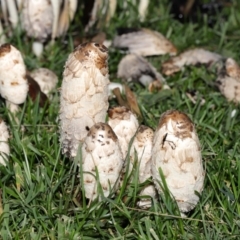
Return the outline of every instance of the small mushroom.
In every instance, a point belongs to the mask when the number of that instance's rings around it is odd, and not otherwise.
[[[163,192],[163,180],[159,173],[160,169],[161,170],[165,179],[168,189],[176,201],[181,212],[188,212],[195,207],[199,200],[199,195],[195,192],[202,193],[205,173],[203,167],[200,144],[193,122],[190,119],[186,114],[176,110],[169,110],[162,114],[156,131],[154,135],[152,154],[152,172],[155,185],[161,195]]]
[[[188,50],[175,57],[174,57],[167,61],[162,64],[162,73],[166,75],[171,75],[177,72],[181,71],[181,69],[185,66],[201,64],[207,65],[211,65],[217,62],[222,59],[222,56],[216,53],[208,51],[204,49],[200,48],[196,48],[194,49]]]
[[[26,76],[26,69],[21,53],[13,46],[9,44],[4,44],[0,46],[0,93],[2,97],[6,100],[6,104],[12,112],[17,111],[19,105],[25,102],[29,88]]]
[[[10,153],[10,150],[8,142],[9,136],[9,134],[7,126],[4,121],[0,118],[0,165],[2,165],[6,166],[6,162],[8,161],[8,157]]]
[[[104,196],[108,197],[111,192],[118,190],[120,173],[122,169],[124,161],[122,155],[118,139],[116,135],[108,124],[102,123],[97,123],[91,127],[83,143],[82,148],[82,159],[83,181],[83,186],[85,191],[85,195],[87,199],[94,200],[99,195],[99,185],[101,186]],[[98,178],[97,175],[97,170],[98,172]]]
[[[240,102],[240,67],[234,59],[231,58],[227,58],[225,62],[223,67],[219,71],[216,83],[221,93],[225,96],[228,101],[232,101],[238,103]]]
[[[42,92],[48,96],[55,88],[56,90],[56,86],[58,82],[58,78],[56,74],[52,71],[50,69],[44,68],[39,68],[37,69],[36,69],[31,72],[30,71],[30,76],[38,83]]]
[[[137,54],[143,56],[147,56],[162,55],[167,54],[174,55],[178,52],[175,46],[159,32],[144,28],[140,29],[123,28],[118,30],[118,35],[114,38],[113,43],[113,47],[119,48],[122,49],[128,49],[129,53]]]
[[[133,142],[130,152],[130,159],[131,161],[129,167],[129,172],[131,172],[135,158],[135,154],[136,152],[137,160],[137,166],[139,169],[139,183],[142,183],[149,179],[152,175],[151,170],[151,161],[152,151],[153,139],[154,133],[152,129],[146,126],[142,125],[141,125],[138,130]],[[147,195],[153,198],[155,197],[155,189],[153,184],[149,184],[141,191],[140,196],[144,196]],[[151,200],[148,196],[148,198],[143,198],[138,202],[138,206],[142,208],[147,208],[151,207]]]
[[[153,90],[155,88],[159,91],[163,86],[165,84],[165,80],[159,72],[144,58],[136,54],[129,54],[124,57],[121,60],[118,66],[118,71],[117,73],[118,77],[123,79],[127,81],[134,81],[139,82],[143,85],[149,88],[149,90]]]
[[[60,105],[60,141],[62,144],[63,153],[67,153],[71,157],[75,157],[76,155],[79,143],[83,142],[90,128],[96,123],[105,121],[108,107],[108,86],[109,82],[108,69],[108,62],[107,64],[108,55],[107,48],[103,45],[95,43],[85,43],[78,46],[69,56],[66,62],[63,74],[63,79],[61,88]]]
[[[123,106],[119,106],[109,109],[108,114],[108,124],[110,125],[117,136],[119,141],[122,153],[124,158],[127,156],[129,145],[131,139],[135,134],[139,126],[139,124],[136,116],[127,108]]]

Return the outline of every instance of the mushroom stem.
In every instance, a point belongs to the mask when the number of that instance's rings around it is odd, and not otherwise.
[[[0,0],[1,4],[1,14],[2,12],[3,21],[6,23],[8,23],[8,14],[6,0]]]
[[[149,0],[140,0],[140,2],[138,8],[139,15],[140,19],[140,21],[144,21],[146,16],[149,3]]]
[[[61,2],[63,1],[59,0],[51,0],[52,7],[53,11],[53,19],[52,34],[51,39],[52,37],[52,43],[53,43],[57,35],[58,23],[60,10]]]
[[[43,43],[42,43],[38,41],[34,41],[32,45],[32,50],[34,54],[38,57],[40,57],[42,54],[44,48]]]
[[[7,6],[9,14],[9,19],[14,29],[15,27],[16,29],[19,20],[18,17],[17,7],[16,6],[14,0],[8,0],[7,2]]]
[[[78,4],[78,0],[68,0],[69,2],[69,15],[70,21],[72,21],[75,15],[77,8]]]
[[[14,114],[19,110],[19,105],[13,103],[7,100],[6,101],[6,105],[10,112]]]

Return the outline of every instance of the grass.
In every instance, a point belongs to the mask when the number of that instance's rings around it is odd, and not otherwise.
[[[112,198],[104,198],[100,201],[87,202],[79,185],[79,173],[76,163],[63,156],[60,148],[58,130],[59,92],[55,91],[50,105],[42,109],[35,103],[28,99],[21,109],[20,115],[21,123],[25,130],[21,132],[21,128],[10,121],[4,101],[0,101],[0,115],[8,123],[11,134],[10,144],[11,152],[9,164],[5,167],[0,167],[1,175],[0,188],[1,194],[0,239],[82,239],[86,240],[95,239],[212,239],[239,239],[240,217],[240,143],[239,139],[240,125],[240,108],[238,104],[229,103],[218,91],[214,84],[217,75],[211,70],[201,67],[187,67],[184,71],[166,78],[171,89],[156,93],[150,93],[142,87],[136,84],[131,85],[135,92],[144,117],[143,123],[156,129],[159,117],[164,111],[174,108],[186,112],[195,123],[202,147],[203,162],[206,170],[206,175],[203,192],[199,203],[194,210],[189,213],[185,219],[179,218],[179,212],[175,203],[167,193],[157,200],[153,200],[153,205],[148,211],[137,208],[136,204],[139,193],[144,184],[139,185],[135,182],[123,186],[118,195]],[[206,17],[199,23],[188,23],[183,24],[173,19],[169,12],[169,7],[166,1],[155,1],[151,1],[149,13],[145,21],[141,24],[137,19],[136,9],[129,7],[130,14],[126,11],[121,11],[121,0],[118,7],[118,13],[110,24],[105,30],[109,38],[114,36],[116,27],[127,26],[138,26],[147,27],[161,32],[169,38],[177,47],[181,51],[191,47],[203,47],[235,59],[240,62],[239,52],[240,46],[240,20],[238,12],[239,5],[235,5],[226,9],[217,16],[216,24],[212,27],[208,26]],[[61,76],[64,64],[68,55],[73,49],[73,34],[78,28],[79,20],[77,15],[75,23],[70,29],[65,41],[59,39],[54,46],[47,48],[41,58],[37,59],[31,52],[31,44],[21,31],[16,31],[9,41],[21,50],[24,55],[24,60],[30,70],[37,67],[48,67],[58,74],[61,87]],[[111,81],[119,81],[116,76],[117,65],[123,55],[115,49],[110,49],[109,65]],[[205,105],[201,105],[201,98],[194,105],[186,95],[186,90],[197,90],[206,101]],[[149,57],[150,62],[160,71],[161,63],[169,56]],[[232,110],[236,110],[235,116],[231,117]],[[118,104],[112,99],[111,105]],[[220,16],[224,13],[225,17]]]

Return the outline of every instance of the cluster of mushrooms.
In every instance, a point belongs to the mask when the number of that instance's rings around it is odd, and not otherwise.
[[[123,85],[110,82],[108,71],[108,50],[102,42],[87,42],[78,46],[69,56],[65,64],[62,85],[60,91],[60,110],[59,115],[60,141],[63,153],[69,157],[78,159],[78,163],[83,172],[81,185],[88,200],[101,199],[98,186],[101,186],[103,195],[107,197],[121,188],[124,178],[130,176],[132,171],[137,170],[139,184],[147,182],[141,191],[139,198],[138,207],[149,208],[152,202],[152,198],[157,198],[156,189],[161,195],[165,190],[165,183],[176,202],[182,214],[190,211],[196,206],[203,188],[205,173],[202,162],[200,143],[193,122],[186,114],[177,110],[169,110],[161,115],[157,128],[154,132],[149,126],[140,125],[134,111],[125,106],[118,106],[109,109],[109,94],[117,88],[123,89]],[[234,59],[228,58],[201,48],[187,50],[179,55],[171,58],[162,64],[161,74],[147,61],[146,56],[167,54],[176,55],[177,51],[176,47],[160,33],[147,29],[120,29],[118,34],[110,44],[113,48],[128,49],[128,54],[122,58],[118,66],[117,76],[125,81],[136,81],[147,87],[151,91],[169,88],[163,75],[168,76],[184,69],[184,66],[202,64],[209,66],[216,64],[218,76],[216,82],[221,93],[230,101],[240,102],[240,68]],[[20,51],[10,44],[3,44],[0,48],[0,94],[13,116],[19,109],[19,105],[25,102],[28,94],[34,100],[40,93],[40,104],[44,105],[49,97],[50,92],[55,89],[58,80],[56,75],[48,69],[37,69],[31,72],[27,71]],[[29,1],[18,1],[18,7],[22,9],[22,22],[26,29],[27,34],[43,44],[50,35],[53,39],[66,31],[75,13],[77,0],[51,1],[51,9],[48,1]],[[9,134],[6,124],[0,118],[0,164],[5,165],[8,160],[9,152],[8,138]],[[139,10],[143,19],[148,1],[142,0]],[[101,1],[95,1],[92,15],[97,14]],[[42,48],[37,42],[34,46],[36,55],[41,55]],[[32,10],[34,4],[43,9],[35,14]],[[109,16],[116,7],[115,1],[111,1],[111,6]],[[90,28],[95,20],[93,19],[85,28]],[[45,17],[54,11],[54,18]],[[61,22],[63,27],[57,28],[56,22]],[[1,1],[1,4],[9,5],[10,1]],[[12,12],[8,6],[9,16],[15,16]],[[49,22],[42,25],[41,19],[45,19]],[[76,158],[81,148],[81,158]],[[147,180],[153,178],[153,183]],[[23,17],[30,13],[27,18]]]
[[[170,110],[162,114],[156,132],[147,126],[140,125],[135,114],[129,109],[123,106],[114,107],[109,109],[108,96],[108,86],[109,82],[108,69],[108,51],[104,45],[97,43],[86,43],[77,47],[69,56],[66,62],[61,89],[60,108],[60,140],[63,152],[71,158],[76,158],[80,146],[82,154],[80,165],[83,172],[83,178],[81,184],[84,189],[86,198],[93,200],[99,197],[98,185],[101,185],[104,196],[108,197],[110,193],[115,192],[122,186],[122,179],[132,171],[136,160],[139,173],[139,184],[153,177],[154,185],[150,183],[142,189],[141,198],[137,205],[146,208],[151,207],[151,198],[156,197],[155,188],[162,194],[163,178],[165,178],[169,189],[176,201],[181,212],[187,212],[194,208],[200,197],[195,192],[202,193],[204,178],[200,145],[193,123],[187,115],[177,110]],[[160,168],[164,176],[159,174]],[[132,138],[134,141],[130,144]]]
[[[86,198],[93,200],[97,198],[101,199],[98,189],[100,185],[106,198],[112,192],[116,193],[123,183],[124,177],[128,177],[134,169],[138,171],[138,183],[143,183],[152,177],[153,181],[144,186],[140,194],[139,207],[146,208],[151,207],[151,199],[156,197],[156,190],[162,195],[166,184],[172,196],[176,201],[182,216],[193,209],[199,201],[199,197],[203,189],[205,173],[202,161],[200,143],[193,122],[186,114],[177,110],[169,110],[161,115],[157,129],[153,131],[149,126],[140,125],[134,112],[125,106],[118,106],[109,109],[109,89],[116,87],[123,89],[123,87],[110,82],[108,74],[108,50],[102,43],[85,43],[78,46],[69,56],[66,62],[61,90],[60,109],[60,141],[62,145],[63,152],[71,158],[75,158],[80,147],[82,155],[79,163],[83,172],[83,178],[81,183]],[[138,81],[150,90],[155,89],[159,90],[169,88],[163,76],[146,60],[145,56],[167,54],[176,55],[177,51],[176,47],[160,33],[147,29],[124,29],[113,39],[112,47],[128,49],[128,54],[122,58],[118,66],[118,77],[126,81]],[[224,96],[230,101],[239,101],[240,94],[238,93],[240,70],[239,65],[231,58],[226,59],[220,55],[200,48],[188,50],[177,56],[171,58],[162,64],[162,73],[167,76],[181,70],[188,65],[203,64],[207,66],[217,65],[217,85]]]

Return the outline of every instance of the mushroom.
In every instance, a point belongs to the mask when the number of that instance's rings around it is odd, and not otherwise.
[[[232,101],[238,103],[240,102],[240,67],[234,59],[230,58],[227,58],[225,62],[223,68],[219,70],[218,76],[216,82],[217,85],[221,93],[225,96],[228,101]]]
[[[123,79],[127,81],[134,81],[139,82],[143,85],[148,87],[150,91],[151,90],[156,89],[158,90],[162,88],[165,83],[165,80],[159,72],[144,58],[136,54],[129,54],[124,57],[123,57],[118,65],[118,71],[117,73],[118,77]]]
[[[24,29],[29,37],[33,37],[36,40],[33,45],[33,52],[38,56],[40,56],[43,49],[43,44],[51,35],[53,24],[54,15],[53,14],[53,9],[50,1],[48,0],[26,0],[23,2],[22,15],[22,21],[21,21],[23,29]]]
[[[152,176],[151,169],[151,159],[152,151],[153,137],[154,133],[152,129],[146,126],[142,125],[141,125],[138,130],[134,139],[130,152],[130,159],[131,161],[129,167],[129,173],[132,170],[135,159],[135,152],[136,154],[137,164],[137,168],[139,168],[139,183],[143,183],[147,180]],[[143,196],[147,195],[151,197],[155,197],[155,189],[153,184],[148,184],[148,185],[144,187],[139,196]],[[138,206],[142,208],[147,208],[151,207],[151,200],[148,196],[148,198],[143,198],[138,202]]]
[[[200,48],[196,48],[194,49],[188,50],[175,57],[174,57],[167,61],[162,64],[162,73],[166,75],[171,75],[181,70],[185,66],[200,64],[211,65],[217,62],[222,59],[222,56],[216,53],[208,51],[204,49]]]
[[[144,28],[140,29],[128,28],[123,28],[118,30],[118,35],[114,37],[113,43],[113,47],[123,49],[127,48],[129,52],[130,53],[137,54],[143,56],[147,56],[162,55],[167,54],[174,55],[178,52],[175,46],[159,32]]]
[[[6,100],[6,104],[12,113],[18,111],[18,105],[24,103],[26,99],[29,87],[26,76],[26,69],[21,53],[13,46],[9,44],[4,44],[0,46],[0,93],[2,97]]]
[[[193,123],[185,113],[175,110],[169,110],[161,115],[157,130],[154,135],[152,154],[152,172],[155,185],[161,195],[163,192],[163,178],[164,176],[168,189],[176,201],[180,211],[183,213],[188,212],[195,207],[199,200],[199,195],[203,191],[203,186],[205,173],[203,168],[201,152],[199,140]],[[159,175],[161,170],[163,176]],[[196,192],[200,193],[196,194]]]
[[[85,192],[86,199],[94,200],[101,191],[99,191],[99,186],[100,184],[104,196],[108,197],[110,193],[114,192],[118,189],[120,172],[121,172],[124,160],[123,159],[119,144],[118,139],[116,135],[108,124],[104,123],[97,123],[91,127],[83,143],[82,148],[82,161],[83,181],[82,181]]]
[[[9,144],[8,145],[9,134],[7,126],[4,121],[0,118],[0,165],[2,165],[6,166],[6,162],[8,161],[8,157],[10,153]]]
[[[117,136],[119,140],[122,153],[124,158],[126,157],[128,152],[130,140],[135,134],[139,126],[138,120],[137,119],[135,115],[127,108],[123,106],[118,106],[110,109],[109,108],[108,115],[108,124],[110,125]]]
[[[30,76],[38,83],[42,92],[48,96],[49,96],[50,92],[54,90],[55,89],[58,82],[58,78],[56,74],[52,71],[50,69],[44,68],[40,68],[36,69],[31,72],[30,71]]]
[[[108,86],[109,82],[107,61],[108,57],[107,48],[103,45],[95,43],[85,43],[78,46],[69,56],[66,62],[65,67],[61,89],[60,104],[60,141],[62,144],[63,153],[67,153],[71,157],[75,157],[76,155],[79,143],[83,142],[90,128],[96,123],[105,121],[107,110],[109,105],[108,102]]]

